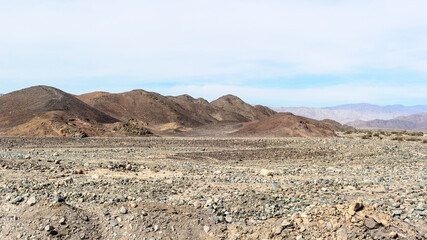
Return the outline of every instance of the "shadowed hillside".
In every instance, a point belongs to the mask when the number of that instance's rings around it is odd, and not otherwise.
[[[242,127],[230,135],[242,137],[250,137],[254,136],[259,137],[292,137],[290,136],[299,137],[329,137],[336,136],[334,132],[327,124],[320,122],[320,121],[294,115],[289,113],[280,113],[270,117],[262,120],[258,120],[248,123],[244,123]]]
[[[142,90],[135,90],[128,92],[116,94],[98,92],[84,94],[77,97],[95,108],[123,121],[131,118],[140,120],[152,126],[156,126],[161,129],[182,127],[191,128],[219,122],[245,122],[268,117],[276,113],[274,111],[262,106],[252,106],[244,102],[236,96],[228,95],[220,98],[210,103],[203,98],[195,99],[188,95],[181,95],[176,97],[170,96],[163,96],[157,93],[149,92]]]
[[[95,121],[98,123],[113,123],[118,121],[118,120],[104,113],[93,108],[71,95],[53,87],[43,86],[36,86],[9,93],[1,97],[0,102],[0,129],[12,127],[28,122],[30,120],[47,112],[54,111],[62,111],[80,119],[88,121]]]

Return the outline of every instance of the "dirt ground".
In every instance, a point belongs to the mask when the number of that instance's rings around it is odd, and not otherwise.
[[[380,134],[359,132],[346,134],[333,138],[243,138],[191,137],[91,138],[0,138],[0,239],[229,239],[427,239],[427,145],[420,136],[403,135],[403,140]]]

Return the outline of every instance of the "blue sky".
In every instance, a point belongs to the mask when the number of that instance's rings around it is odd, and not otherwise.
[[[5,93],[35,85],[50,85],[71,93],[78,94],[99,90],[113,92],[121,92],[139,88],[168,95],[188,94],[210,100],[229,93],[237,95],[249,103],[273,106],[328,106],[340,104],[365,102],[382,105],[395,104],[415,105],[427,103],[427,14],[427,0],[404,1],[400,0],[362,0],[358,1],[304,0],[299,1],[277,0],[203,0],[113,1],[109,0],[27,1],[12,1],[0,1],[0,92]]]

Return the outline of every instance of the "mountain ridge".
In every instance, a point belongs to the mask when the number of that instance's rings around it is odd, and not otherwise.
[[[405,105],[390,105],[382,106],[364,103],[358,104],[347,104],[330,107],[315,108],[313,107],[283,107],[271,108],[278,112],[289,112],[298,115],[319,120],[330,119],[340,122],[342,124],[359,120],[367,121],[377,119],[387,120],[402,116],[406,116],[423,112],[427,112],[427,105],[403,106]]]
[[[195,129],[192,134],[210,136],[236,136],[229,134],[237,130],[243,136],[267,136],[284,137],[290,136],[311,137],[328,137],[335,136],[334,132],[345,127],[336,122],[330,121],[319,121],[289,114],[279,114],[265,106],[248,104],[238,97],[233,95],[225,95],[210,102],[202,98],[194,98],[186,94],[175,96],[164,96],[158,93],[137,89],[122,93],[110,93],[100,91],[78,95],[73,95],[56,88],[47,86],[35,86],[8,93],[0,98],[0,136],[41,137],[75,137],[98,136],[112,137],[119,136],[149,136],[154,134],[160,136],[173,136],[180,133],[188,133]]]
[[[376,129],[382,129],[405,130],[427,130],[427,113],[417,113],[419,114],[414,114],[407,116],[402,116],[387,120],[378,119],[367,121],[354,121],[347,124],[357,128]]]

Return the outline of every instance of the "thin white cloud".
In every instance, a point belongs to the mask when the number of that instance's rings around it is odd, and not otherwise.
[[[53,68],[49,67],[52,63],[58,71],[55,76],[63,74],[87,75],[108,74],[124,74],[157,78],[196,76],[204,74],[244,74],[246,68],[241,66],[246,63],[267,60],[293,67],[275,70],[281,74],[337,74],[353,72],[363,67],[376,68],[388,68],[403,67],[425,72],[423,67],[427,53],[427,17],[425,13],[427,2],[419,0],[409,2],[400,0],[356,1],[224,1],[189,0],[179,1],[75,1],[65,1],[9,2],[0,7],[0,27],[3,36],[0,40],[0,56],[16,58],[17,63],[7,68],[5,75],[13,76],[18,71],[17,64],[30,65],[29,69],[41,77]],[[80,62],[90,68],[83,71],[76,71],[55,63],[63,58],[67,64]]]
[[[226,90],[260,103],[268,99],[281,101],[300,100],[302,105],[308,98],[315,102],[340,101],[383,101],[395,97],[411,99],[421,98],[426,86],[401,88],[418,96],[403,94],[399,87],[366,87],[331,87],[324,89],[286,90],[284,85],[274,89],[251,87],[230,87],[230,85],[242,86],[249,79],[258,86],[263,85],[257,79],[283,79],[297,75],[332,75],[345,77],[352,74],[364,74],[366,70],[400,70],[418,73],[427,78],[427,14],[427,0],[402,1],[398,0],[327,1],[253,0],[184,0],[180,1],[164,0],[155,1],[143,0],[78,0],[62,1],[44,0],[38,1],[1,1],[0,6],[0,79],[5,90],[15,90],[29,80],[28,85],[38,84],[43,80],[50,82],[57,81],[59,87],[71,80],[83,87],[91,80],[91,86],[104,86],[101,78],[116,79],[130,88],[144,88],[144,83],[163,82],[172,82],[177,85],[185,85],[175,94],[203,92],[207,98],[213,94],[222,95]],[[186,87],[193,79],[201,79],[198,83],[209,87]],[[221,79],[221,86],[215,87],[215,79]],[[256,97],[261,90],[265,94]]]

